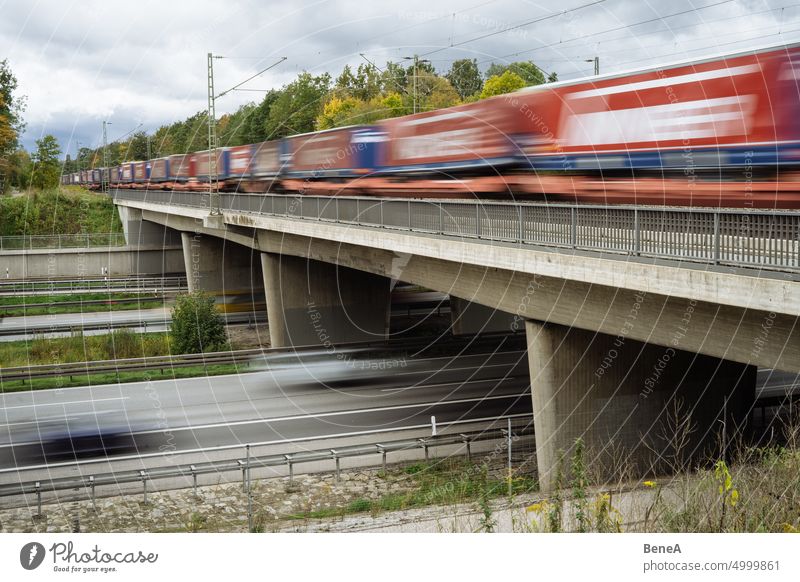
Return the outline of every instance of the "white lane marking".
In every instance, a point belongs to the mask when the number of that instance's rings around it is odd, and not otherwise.
[[[426,388],[434,388],[456,384],[459,382],[442,382],[444,383],[428,384],[396,388],[389,388],[381,389],[382,392],[391,392],[395,393]],[[521,376],[515,376],[509,375],[500,377],[482,379],[478,379],[460,382],[461,386],[474,383],[489,382],[516,379]]]
[[[4,410],[45,406],[50,406],[76,404],[92,403],[104,401],[123,400],[129,399],[131,397],[125,396],[124,397],[102,398],[87,400],[83,400],[62,402],[40,403],[36,403],[13,406],[7,406],[3,407]]]

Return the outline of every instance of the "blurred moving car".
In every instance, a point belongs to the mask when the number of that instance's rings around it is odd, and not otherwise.
[[[37,430],[32,440],[39,443],[31,446],[33,460],[44,462],[64,461],[111,456],[128,453],[137,453],[144,447],[144,439],[134,436],[134,431],[143,427],[134,427],[128,419],[118,414],[97,413],[89,415],[75,415],[64,418],[39,421]]]
[[[255,368],[268,372],[275,383],[281,388],[323,386],[333,388],[340,388],[370,385],[395,386],[401,384],[411,385],[415,383],[423,371],[415,361],[409,359],[403,354],[388,356],[374,356],[367,350],[357,350],[321,350],[272,354],[259,357],[253,364]]]

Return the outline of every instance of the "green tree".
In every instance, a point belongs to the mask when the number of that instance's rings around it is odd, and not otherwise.
[[[512,92],[522,88],[526,86],[524,80],[518,75],[510,71],[506,71],[500,75],[490,77],[485,83],[480,95],[481,100],[494,96]]]
[[[309,132],[315,130],[315,121],[322,111],[326,97],[330,89],[331,79],[327,73],[318,76],[314,76],[307,72],[302,72],[296,79],[285,87],[270,108],[269,117],[266,124],[267,138],[271,139]]]
[[[523,81],[525,86],[529,86],[541,84],[546,82],[544,71],[530,61],[520,61],[505,65],[492,63],[486,73],[487,80],[492,77],[499,76],[508,71],[518,75]]]
[[[172,341],[172,352],[177,353],[202,353],[219,351],[225,348],[227,341],[223,319],[220,313],[216,310],[213,297],[203,292],[194,292],[187,294],[178,295],[172,311],[171,335]]]
[[[47,135],[36,141],[37,150],[32,157],[33,165],[31,179],[31,185],[42,189],[53,188],[59,185],[61,169],[59,158],[61,151],[58,143],[55,137],[51,135]]]
[[[476,59],[460,59],[454,61],[449,71],[445,76],[453,87],[457,92],[462,100],[481,91],[483,84],[483,80],[477,64]]]
[[[147,134],[143,131],[136,131],[128,141],[127,150],[127,156],[129,160],[136,160],[140,161],[147,160]]]

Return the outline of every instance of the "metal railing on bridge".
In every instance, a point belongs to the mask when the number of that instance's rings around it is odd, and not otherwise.
[[[115,246],[125,246],[124,233],[89,233],[85,234],[68,234],[0,236],[0,251],[15,250],[49,249],[84,248]]]
[[[742,209],[613,206],[526,202],[402,200],[360,197],[298,196],[263,194],[222,193],[219,206],[224,210],[392,229],[497,242],[602,252],[633,256],[685,260],[716,265],[800,271],[800,212]],[[115,199],[197,207],[207,207],[208,193],[127,190],[114,193]]]

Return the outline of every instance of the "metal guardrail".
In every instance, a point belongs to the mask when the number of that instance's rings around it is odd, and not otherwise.
[[[124,233],[90,233],[85,234],[68,234],[0,236],[0,251],[13,250],[48,249],[83,248],[110,246],[125,246]]]
[[[155,290],[161,292],[165,289],[186,289],[188,285],[187,277],[183,276],[132,277],[118,278],[99,278],[63,280],[59,279],[49,280],[6,280],[0,279],[0,295],[9,295],[23,293],[30,293],[94,291],[103,292],[111,290],[123,292],[127,290],[152,292]]]
[[[319,345],[260,348],[193,354],[178,354],[100,361],[60,363],[0,368],[0,383],[15,380],[31,380],[62,376],[96,374],[119,371],[120,372],[143,371],[180,367],[242,363],[261,355],[315,351],[319,350]],[[370,349],[379,350],[388,348],[414,350],[427,347],[431,344],[427,338],[413,340],[403,339],[391,339],[382,341],[350,342],[337,344],[338,349]],[[501,338],[488,336],[479,340],[473,340],[468,343],[473,346],[495,345]],[[456,340],[438,342],[440,346],[462,345],[460,341]]]
[[[800,212],[734,209],[612,206],[596,206],[575,204],[410,200],[330,196],[298,196],[263,194],[225,193],[219,195],[221,208],[225,210],[401,230],[443,236],[453,236],[499,242],[604,252],[624,255],[685,260],[718,265],[764,268],[800,272]],[[133,200],[203,208],[207,193],[127,190],[113,192],[115,200]]]
[[[112,372],[146,371],[160,369],[242,363],[262,354],[277,353],[293,350],[295,348],[280,348],[268,349],[257,348],[245,350],[194,354],[182,354],[86,362],[76,362],[0,368],[0,382],[19,380],[26,381],[54,377],[78,375],[82,376]]]
[[[507,429],[492,429],[454,434],[443,434],[422,438],[395,440],[368,444],[290,453],[284,453],[258,457],[249,455],[250,445],[240,445],[249,452],[245,459],[236,459],[159,467],[143,470],[129,470],[76,477],[57,478],[0,485],[0,497],[33,494],[37,495],[38,514],[41,514],[41,493],[63,490],[84,489],[94,503],[96,488],[101,486],[126,484],[142,482],[145,501],[147,496],[147,481],[169,478],[190,478],[196,491],[198,475],[241,471],[243,486],[247,484],[252,469],[287,466],[291,483],[294,476],[294,466],[301,463],[316,462],[329,460],[334,462],[338,481],[340,469],[340,459],[371,455],[380,455],[382,464],[385,470],[388,453],[420,449],[424,450],[425,458],[429,459],[429,449],[440,446],[464,444],[466,457],[471,459],[471,444],[478,442],[505,438],[511,441],[534,433],[529,420],[525,426],[513,428],[510,434]],[[216,449],[203,449],[207,453]]]

